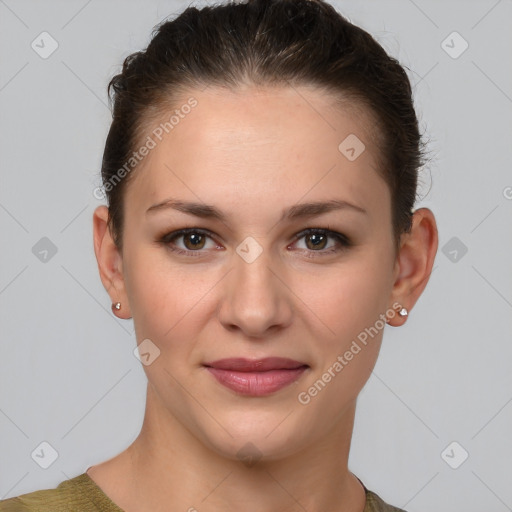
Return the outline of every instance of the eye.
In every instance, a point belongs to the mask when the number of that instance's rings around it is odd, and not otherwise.
[[[214,241],[212,233],[206,230],[199,228],[185,228],[180,230],[169,233],[159,237],[158,241],[164,245],[170,250],[178,254],[193,257],[198,257],[204,255],[203,250],[223,248]],[[297,248],[304,252],[305,256],[311,258],[328,255],[339,252],[348,248],[351,244],[350,240],[343,234],[328,229],[316,228],[310,228],[301,232],[296,235],[294,245],[301,245],[299,242],[304,239],[302,246]]]
[[[338,252],[345,249],[351,245],[351,243],[345,235],[327,229],[315,228],[310,228],[303,231],[296,236],[296,243],[303,239],[304,239],[303,247],[298,248],[310,253],[318,253],[319,256]],[[309,257],[315,257],[318,255],[314,254],[315,255],[306,255]],[[329,239],[331,239],[332,243],[328,243]]]
[[[214,242],[209,232],[205,230],[196,228],[187,228],[175,232],[169,233],[160,238],[159,241],[168,247],[171,251],[189,256],[200,256],[203,249],[206,249],[218,247]],[[207,248],[207,242],[209,238],[213,243]],[[176,241],[181,239],[182,241],[181,246]]]

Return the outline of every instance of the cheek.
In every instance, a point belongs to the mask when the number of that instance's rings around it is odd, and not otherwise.
[[[319,317],[311,334],[316,341],[314,350],[315,364],[314,370],[306,382],[297,391],[299,404],[308,404],[320,414],[330,411],[325,418],[325,422],[333,421],[343,407],[356,398],[370,376],[377,360],[386,323],[379,316],[386,312],[388,279],[386,274],[378,270],[381,266],[373,265],[373,271],[360,259],[357,264],[351,265],[332,273],[330,279],[325,279],[323,287],[314,287],[315,293],[309,293],[307,305]],[[323,280],[312,280],[318,284]]]
[[[211,286],[210,282],[204,279],[204,272],[191,265],[184,268],[172,264],[164,249],[160,250],[155,248],[131,253],[131,258],[126,271],[125,282],[135,326],[138,333],[144,338],[155,338],[155,343],[165,345],[172,343],[175,338],[181,338],[190,322],[196,308]]]
[[[323,339],[330,339],[337,345],[357,336],[361,331],[375,323],[381,313],[385,313],[389,292],[389,277],[382,262],[374,258],[363,256],[361,250],[361,257],[353,257],[335,268],[331,268],[315,275],[306,275],[300,282],[301,291],[297,294],[304,299],[304,303],[316,315],[319,332],[324,333]]]

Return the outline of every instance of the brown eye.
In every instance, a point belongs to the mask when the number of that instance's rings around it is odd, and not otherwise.
[[[182,235],[184,244],[186,248],[191,250],[198,249],[203,249],[205,242],[205,236],[201,234],[197,233],[190,233],[188,234]]]
[[[158,241],[172,251],[181,255],[194,256],[204,256],[206,251],[209,249],[219,248],[215,242],[211,233],[204,230],[193,228],[187,228],[177,231],[171,232],[159,237]]]
[[[328,236],[324,234],[314,233],[305,235],[306,246],[312,250],[324,249],[328,240]]]
[[[300,249],[304,256],[311,258],[332,255],[336,253],[340,253],[351,247],[351,241],[345,235],[328,229],[318,228],[309,228],[296,235],[295,247]]]

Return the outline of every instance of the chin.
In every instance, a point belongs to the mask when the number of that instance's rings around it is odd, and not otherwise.
[[[227,459],[240,461],[249,466],[261,463],[280,460],[300,451],[299,440],[295,440],[287,436],[277,436],[271,440],[263,435],[254,435],[241,437],[225,439],[210,439],[210,447],[219,455]]]
[[[310,437],[304,423],[298,424],[298,415],[294,419],[293,407],[280,407],[270,411],[263,411],[253,407],[248,411],[240,411],[226,415],[217,415],[216,419],[224,428],[219,427],[212,429],[212,423],[208,421],[208,425],[202,425],[200,435],[207,446],[221,456],[228,459],[241,461],[248,465],[253,465],[258,462],[279,460],[298,452],[306,446]]]

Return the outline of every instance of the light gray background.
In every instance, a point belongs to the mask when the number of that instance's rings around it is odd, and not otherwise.
[[[391,503],[413,512],[498,512],[512,510],[512,342],[512,175],[511,168],[512,71],[511,66],[512,4],[510,0],[449,1],[403,0],[332,1],[350,20],[368,30],[409,69],[421,126],[427,129],[433,160],[422,174],[423,200],[416,205],[431,207],[439,224],[440,246],[431,280],[403,328],[386,327],[380,358],[359,399],[349,467],[369,487]],[[0,0],[0,223],[3,243],[0,255],[0,499],[44,488],[49,488],[122,451],[137,437],[142,421],[147,378],[132,351],[136,344],[131,321],[118,320],[110,311],[110,301],[100,282],[92,242],[92,212],[101,202],[92,195],[98,185],[101,156],[110,120],[105,86],[128,54],[147,46],[153,25],[185,8],[188,1],[28,1]],[[58,451],[58,458],[47,470],[40,467],[30,455],[45,440]],[[51,56],[43,60],[30,45],[45,30],[60,44]],[[441,44],[454,30],[470,44],[459,58],[451,58]],[[58,251],[43,263],[32,250],[43,236],[49,238]],[[461,48],[461,40],[448,40],[452,53]],[[461,462],[464,449],[470,456],[456,470],[449,466]],[[454,451],[444,449],[456,440]]]

